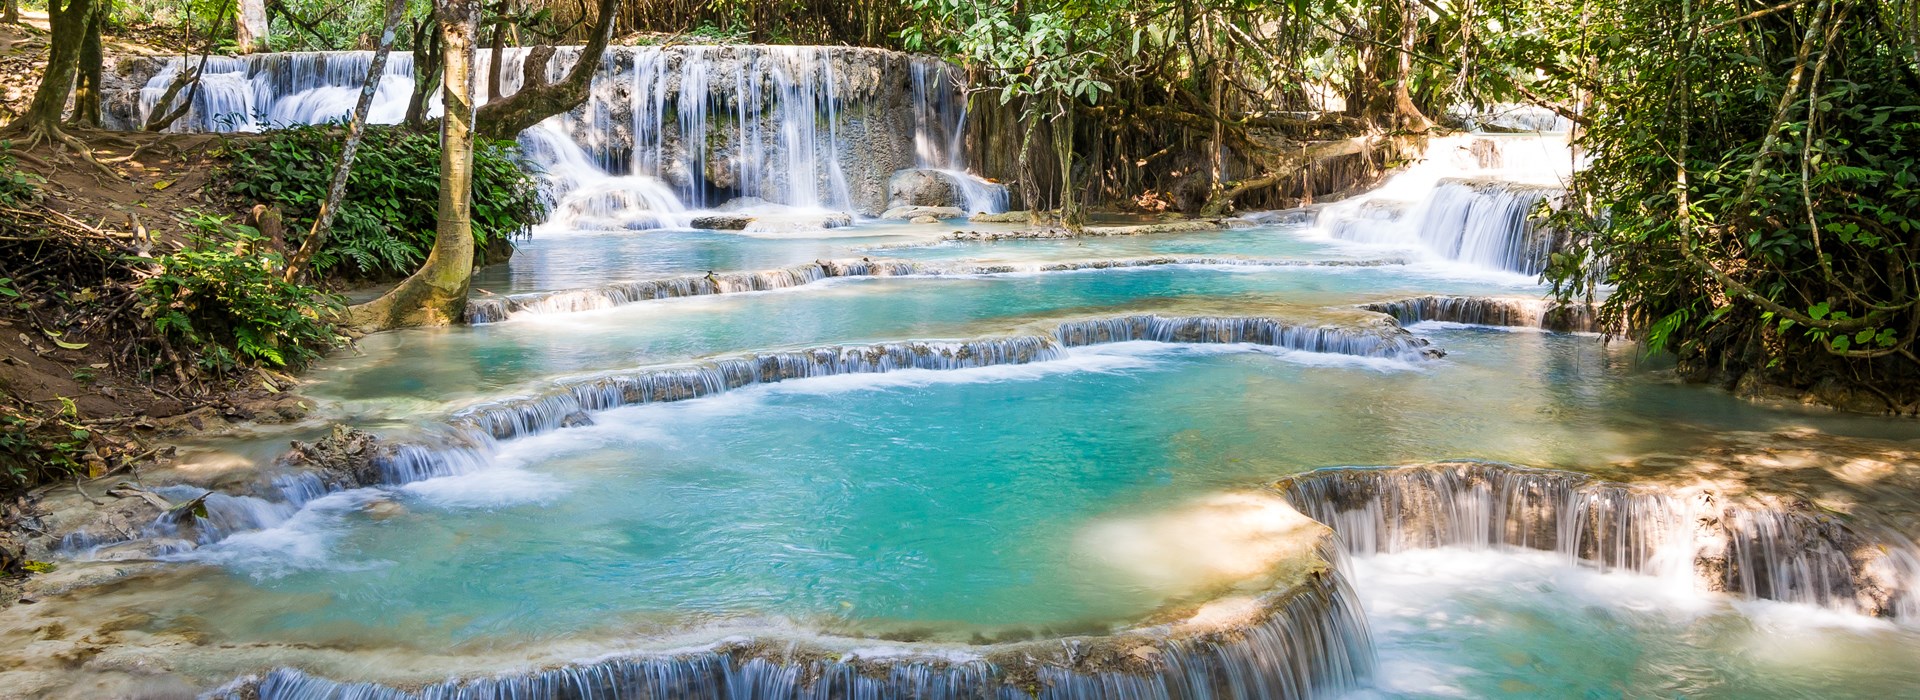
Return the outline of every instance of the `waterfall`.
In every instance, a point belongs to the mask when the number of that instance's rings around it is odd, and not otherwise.
[[[1319,230],[1328,237],[1362,243],[1421,249],[1434,257],[1488,270],[1538,276],[1545,270],[1550,254],[1565,247],[1564,237],[1540,224],[1544,209],[1557,203],[1576,160],[1562,136],[1508,137],[1468,136],[1435,139],[1425,160],[1396,175],[1376,191],[1322,208],[1317,218]]]
[[[964,130],[968,113],[965,82],[954,66],[943,62],[915,61],[911,67],[914,113],[915,169],[934,173],[948,183],[969,213],[993,213],[1007,211],[1010,194],[1005,186],[985,181],[966,170],[964,154]]]
[[[514,316],[599,310],[647,300],[788,289],[832,278],[861,277],[972,275],[1140,268],[1175,265],[1235,267],[1338,267],[1401,264],[1398,260],[1360,261],[1311,261],[1307,260],[1163,256],[1028,264],[941,264],[894,260],[823,260],[779,269],[620,282],[585,288],[473,298],[467,308],[469,324],[497,323]]]
[[[1362,329],[1301,325],[1274,318],[1193,316],[1171,317],[1146,314],[1062,322],[1048,335],[1015,336],[958,341],[924,341],[824,347],[715,359],[696,365],[646,368],[562,382],[540,395],[498,401],[465,409],[449,419],[450,432],[434,443],[403,446],[382,462],[383,481],[396,484],[484,469],[492,443],[592,423],[590,414],[625,406],[680,401],[715,395],[747,386],[813,377],[891,372],[910,369],[951,370],[1063,360],[1066,348],[1129,341],[1180,343],[1248,343],[1301,351],[1417,361],[1427,356],[1426,341],[1392,325]]]
[[[1601,331],[1595,308],[1587,305],[1563,305],[1543,299],[1452,296],[1431,295],[1397,300],[1364,304],[1360,308],[1390,315],[1403,325],[1432,321],[1506,327],[1530,327],[1562,332],[1592,333]]]
[[[373,51],[259,53],[242,57],[205,57],[201,84],[188,112],[168,127],[171,132],[240,132],[346,120],[353,110],[374,55]],[[162,59],[157,65],[136,60],[126,61],[130,66],[154,71],[132,96],[132,110],[107,110],[111,116],[103,115],[108,127],[136,131],[162,106],[157,103],[179,73],[188,66],[201,66],[201,57]],[[402,121],[413,86],[411,55],[394,51],[384,68],[368,121],[389,124]],[[190,90],[181,90],[176,99],[184,99]]]
[[[801,46],[608,47],[585,104],[522,134],[528,158],[545,173],[558,227],[621,228],[687,224],[668,216],[684,208],[713,208],[733,199],[751,198],[787,207],[880,213],[886,206],[888,177],[900,170],[922,167],[945,171],[973,209],[1004,209],[1005,189],[966,175],[961,143],[965,120],[965,82],[955,68],[938,60],[874,49]],[[171,128],[178,131],[251,131],[340,120],[349,113],[365,78],[371,51],[261,54],[211,60],[193,111]],[[136,85],[108,90],[110,128],[137,129],[156,108],[156,101],[189,59],[144,58],[123,60],[123,71]],[[370,121],[397,124],[413,91],[411,55],[396,51],[385,69]],[[501,97],[519,91],[530,48],[503,49]],[[563,78],[580,53],[578,47],[557,48],[545,69],[548,81]],[[599,203],[564,207],[568,192],[606,178],[628,178],[583,195]],[[477,51],[476,75],[486,76],[492,52]],[[605,215],[608,210],[642,207],[653,215]],[[659,201],[663,191],[672,194],[672,208]]]
[[[1350,553],[1360,555],[1439,547],[1535,549],[1562,554],[1570,564],[1641,573],[1708,590],[1910,620],[1919,618],[1920,560],[1912,543],[1886,532],[1869,537],[1830,517],[1801,506],[1732,502],[1708,491],[1643,490],[1574,473],[1487,463],[1448,463],[1416,467],[1325,469],[1283,480],[1278,487],[1295,508],[1335,530]]]
[[[1339,567],[1339,551],[1323,549],[1332,565],[1290,589],[1265,596],[1257,618],[1237,628],[1192,630],[1180,624],[1128,630],[1104,637],[1078,637],[982,647],[881,649],[877,656],[814,648],[806,641],[756,640],[729,643],[713,650],[649,656],[629,656],[554,668],[432,684],[410,691],[372,683],[342,683],[282,667],[261,678],[242,679],[212,693],[210,697],[274,700],[362,699],[367,700],[538,700],[568,698],[787,700],[838,698],[892,698],[1034,700],[1083,700],[1095,698],[1281,700],[1340,696],[1361,688],[1374,671],[1375,656],[1364,613]]]

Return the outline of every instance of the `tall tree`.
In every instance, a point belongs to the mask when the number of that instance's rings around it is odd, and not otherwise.
[[[80,59],[97,4],[95,0],[48,0],[47,9],[52,33],[48,57],[41,83],[27,109],[12,126],[32,133],[35,138],[60,136],[60,124],[71,96],[80,64]]]
[[[478,14],[478,0],[437,0],[436,19],[442,46],[442,97],[445,111],[441,123],[440,188],[435,243],[421,268],[376,300],[349,308],[349,323],[364,332],[404,327],[446,325],[464,320],[473,266],[475,245],[471,209],[475,115],[473,66]]]
[[[372,60],[354,111],[348,123],[346,139],[329,188],[327,198],[321,205],[308,236],[288,263],[283,278],[290,283],[299,281],[312,258],[327,242],[333,220],[344,195],[372,103],[385,71],[387,60],[406,9],[406,0],[388,0],[383,34]]]
[[[269,20],[265,0],[238,0],[238,9],[235,15],[235,51],[242,54],[269,50]]]

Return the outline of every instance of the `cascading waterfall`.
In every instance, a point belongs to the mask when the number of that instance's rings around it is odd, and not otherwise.
[[[1594,308],[1586,305],[1563,305],[1543,299],[1428,295],[1397,300],[1363,304],[1358,308],[1388,314],[1404,325],[1433,321],[1487,326],[1540,328],[1560,332],[1592,333],[1601,331]]]
[[[953,66],[944,62],[916,61],[911,67],[915,114],[915,167],[938,175],[952,187],[970,213],[1005,212],[1009,204],[1009,193],[1005,186],[987,182],[966,171],[964,152],[964,131],[967,115],[966,85]]]
[[[468,322],[475,324],[497,323],[514,316],[577,312],[610,308],[640,301],[786,289],[835,278],[976,275],[1140,268],[1175,265],[1238,267],[1339,267],[1402,264],[1400,260],[1324,261],[1280,259],[1163,256],[1025,264],[941,264],[894,260],[824,260],[779,269],[620,282],[586,288],[474,298],[468,304]]]
[[[1243,627],[1200,631],[1154,627],[1102,637],[1080,637],[979,648],[937,649],[926,655],[909,650],[883,650],[879,657],[811,650],[794,643],[734,644],[709,651],[619,658],[545,670],[439,683],[408,691],[372,683],[342,683],[283,668],[256,679],[241,679],[213,693],[211,697],[298,700],[353,698],[365,700],[543,700],[551,698],[708,698],[736,700],[795,700],[811,698],[1055,699],[1126,698],[1179,700],[1226,699],[1301,699],[1339,696],[1360,689],[1373,672],[1375,656],[1364,613],[1340,569],[1338,549],[1321,548],[1331,566],[1290,589],[1269,596],[1259,617]]]
[[[1441,547],[1534,549],[1563,554],[1570,564],[1643,573],[1707,590],[1910,620],[1920,614],[1920,565],[1913,544],[1886,532],[1870,538],[1834,519],[1806,509],[1729,502],[1709,492],[1643,490],[1574,473],[1487,463],[1450,463],[1415,467],[1325,469],[1282,480],[1278,487],[1295,508],[1335,530],[1350,553],[1360,555]]]
[[[872,49],[794,46],[608,47],[585,104],[529,130],[522,138],[529,157],[547,178],[549,199],[557,206],[556,227],[635,228],[650,225],[687,225],[670,214],[745,198],[793,208],[880,213],[886,204],[888,179],[895,171],[921,167],[946,171],[974,210],[1004,209],[1004,189],[966,174],[961,135],[965,122],[964,83],[955,69],[937,60]],[[171,128],[178,131],[249,131],[338,120],[350,113],[373,53],[359,52],[263,54],[209,60],[207,75],[191,112]],[[140,84],[109,91],[109,126],[137,130],[185,62],[176,59],[128,59],[122,69]],[[413,89],[411,56],[394,52],[389,60],[369,119],[377,124],[401,121]],[[501,96],[518,91],[529,48],[502,50]],[[548,80],[562,79],[579,53],[577,46],[557,49],[545,68]],[[594,202],[565,206],[570,191],[599,184],[583,195]],[[492,51],[478,51],[476,75],[486,76]],[[607,214],[622,207],[641,209],[653,215]],[[661,201],[660,187],[672,193],[673,206]]]
[[[1499,139],[1468,135],[1434,140],[1427,160],[1396,176],[1376,191],[1322,208],[1317,222],[1329,237],[1363,243],[1421,248],[1435,257],[1485,269],[1536,276],[1544,272],[1549,255],[1565,245],[1560,236],[1541,224],[1543,209],[1557,201],[1575,159],[1560,136]]]
[[[166,129],[173,132],[240,132],[340,121],[350,117],[375,52],[365,51],[256,54],[242,57],[206,57],[201,83],[188,112]],[[138,130],[163,108],[158,103],[178,74],[187,66],[200,66],[202,57],[166,59],[121,109],[109,109],[103,117],[111,129]],[[390,124],[402,121],[413,86],[411,54],[394,52],[385,65],[369,117],[371,123]],[[181,89],[175,100],[185,100],[190,91]],[[169,113],[174,103],[164,107]]]

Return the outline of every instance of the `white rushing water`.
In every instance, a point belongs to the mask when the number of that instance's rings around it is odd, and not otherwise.
[[[527,130],[520,139],[528,159],[540,169],[553,213],[547,231],[687,228],[691,211],[719,209],[761,215],[778,227],[822,228],[817,212],[878,213],[887,206],[887,181],[897,170],[928,170],[952,186],[952,205],[974,212],[1005,210],[1006,189],[967,173],[964,143],[967,85],[955,67],[934,59],[866,49],[798,46],[609,47],[584,105]],[[174,101],[191,98],[191,109],[169,131],[255,131],[344,120],[349,116],[374,54],[361,51],[269,54],[207,60],[203,82]],[[368,119],[389,125],[403,120],[415,85],[411,55],[397,51],[387,63]],[[200,59],[172,59],[146,81],[118,126],[132,129],[172,107],[160,103],[182,67]],[[499,91],[504,97],[521,89],[529,49],[503,50]],[[580,51],[571,47],[557,50],[545,69],[548,82],[563,79]],[[476,91],[487,101],[491,51],[477,53]],[[437,91],[426,106],[428,116],[438,115]],[[901,71],[912,77],[903,84],[886,78]]]
[[[1549,256],[1562,242],[1540,222],[1545,207],[1557,201],[1579,160],[1562,135],[1504,136],[1471,134],[1433,139],[1425,158],[1392,177],[1377,190],[1324,207],[1318,214],[1318,229],[1330,238],[1364,244],[1408,249],[1469,268],[1538,277],[1544,270]]]

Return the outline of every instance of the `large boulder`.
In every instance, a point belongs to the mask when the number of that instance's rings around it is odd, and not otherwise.
[[[964,207],[961,193],[955,189],[948,176],[937,171],[924,169],[908,169],[895,172],[890,178],[888,186],[888,209],[913,206],[934,207]]]

